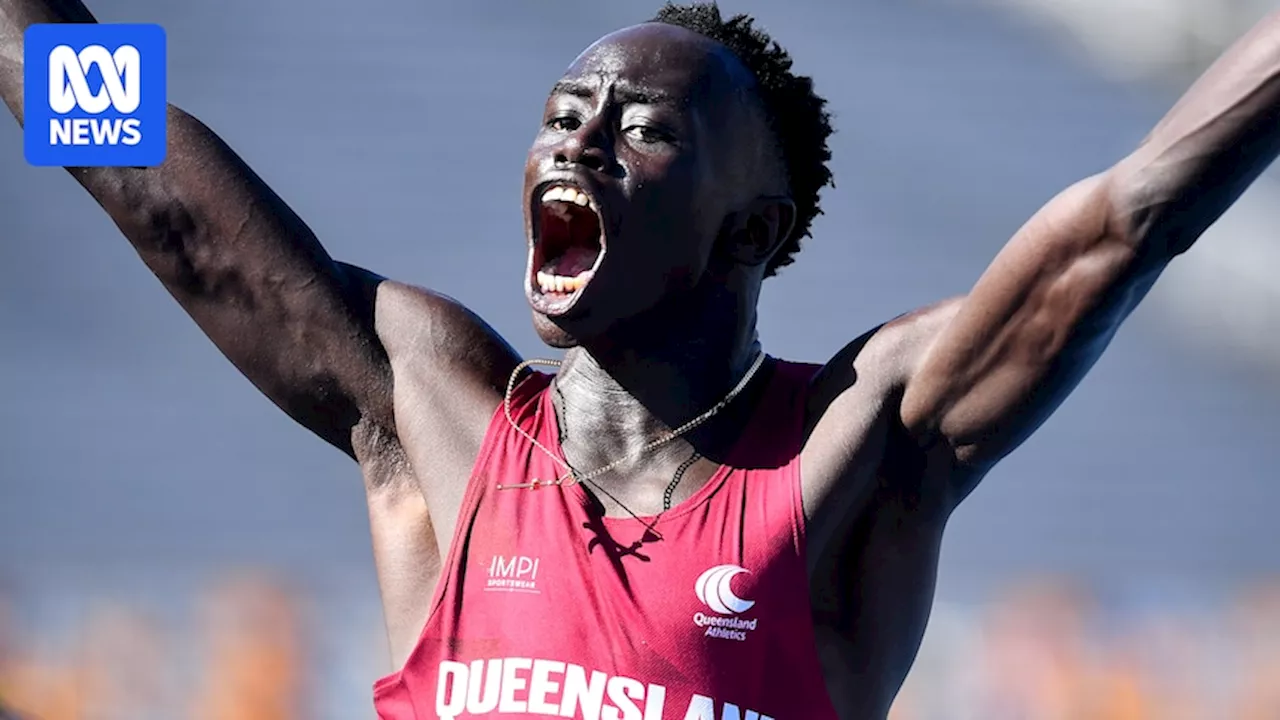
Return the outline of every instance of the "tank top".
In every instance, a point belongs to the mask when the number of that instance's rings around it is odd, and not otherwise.
[[[464,497],[452,543],[437,584],[428,621],[402,670],[374,684],[374,703],[380,720],[412,720],[495,717],[580,718],[591,720],[833,720],[836,715],[822,678],[812,626],[799,472],[805,390],[816,366],[769,361],[767,385],[742,435],[711,478],[688,499],[655,518],[648,518],[660,540],[633,517],[605,517],[581,485],[499,490],[496,485],[558,478],[563,468],[511,427],[500,406],[490,423]],[[514,422],[562,459],[548,374],[529,373],[511,395]]]

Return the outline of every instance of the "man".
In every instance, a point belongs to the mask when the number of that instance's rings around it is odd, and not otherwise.
[[[904,315],[857,338],[820,368],[766,358],[756,337],[756,305],[763,280],[791,261],[819,208],[818,193],[828,182],[828,119],[809,79],[792,74],[789,56],[743,16],[725,21],[714,6],[665,7],[653,21],[608,35],[582,53],[552,90],[525,169],[526,292],[540,338],[567,353],[556,377],[532,372],[489,327],[450,299],[331,260],[305,225],[210,130],[176,108],[169,111],[170,158],[158,169],[70,168],[167,288],[236,366],[288,414],[358,461],[365,478],[376,560],[396,673],[374,687],[382,718],[475,717],[494,713],[597,718],[883,718],[915,655],[928,615],[942,531],[951,512],[993,465],[1038,427],[1082,377],[1169,261],[1188,248],[1280,152],[1280,14],[1265,21],[1214,65],[1131,155],[1055,197],[1016,234],[967,296]],[[22,121],[21,31],[35,22],[92,22],[76,0],[0,0],[0,93]]]

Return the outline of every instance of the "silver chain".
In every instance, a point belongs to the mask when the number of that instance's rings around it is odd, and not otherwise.
[[[515,422],[511,410],[511,395],[520,372],[532,365],[537,364],[559,367],[562,362],[557,360],[533,359],[522,362],[513,371],[508,381],[503,403],[505,417],[512,428],[567,471],[554,481],[541,481],[536,479],[532,482],[509,485],[498,485],[498,489],[536,488],[553,485],[569,485],[581,482],[590,482],[592,486],[602,490],[593,480],[625,463],[674,441],[686,433],[702,425],[722,410],[744,390],[764,362],[765,355],[762,350],[756,356],[751,366],[734,388],[721,400],[704,413],[621,458],[587,473],[579,473],[565,461],[552,452]]]

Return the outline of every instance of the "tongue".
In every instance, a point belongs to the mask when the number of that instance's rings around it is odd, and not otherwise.
[[[555,260],[547,270],[553,274],[568,277],[574,277],[587,270],[591,269],[598,256],[598,249],[578,246],[568,249],[565,253]]]

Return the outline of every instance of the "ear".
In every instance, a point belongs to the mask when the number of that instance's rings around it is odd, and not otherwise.
[[[783,196],[763,196],[754,200],[741,210],[727,217],[724,232],[727,242],[727,251],[737,263],[749,266],[766,264],[790,235],[794,227],[796,215],[795,205],[790,198]]]

